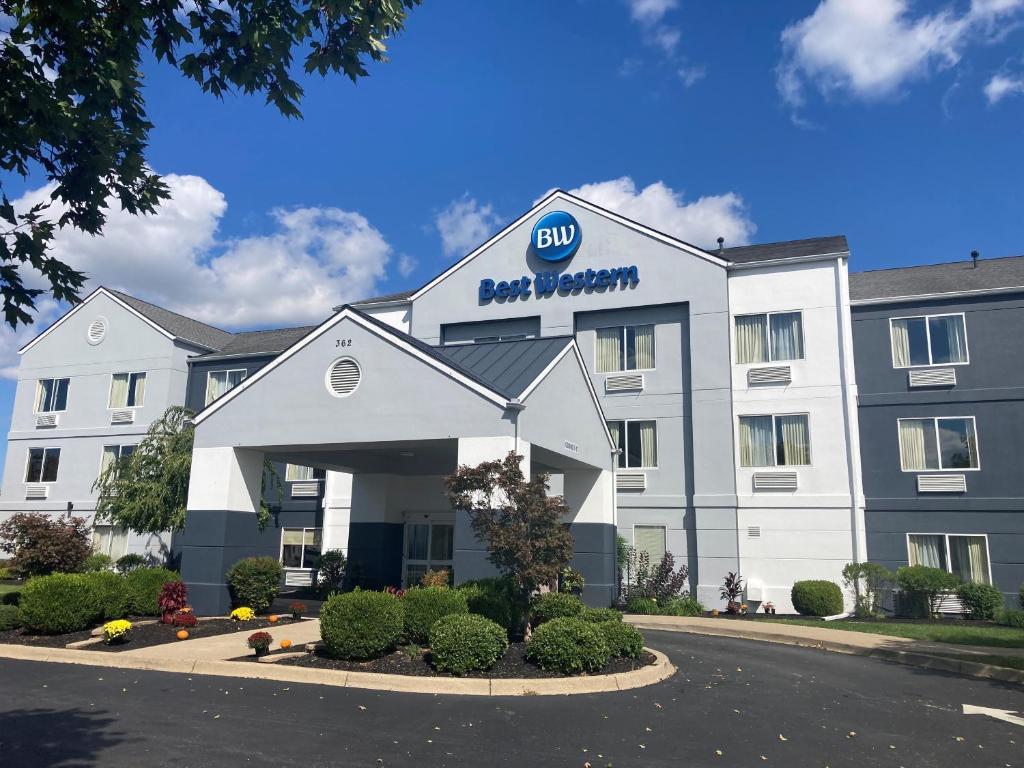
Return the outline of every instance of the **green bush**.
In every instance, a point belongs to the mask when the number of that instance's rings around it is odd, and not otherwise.
[[[839,586],[833,582],[822,580],[807,580],[795,582],[791,590],[791,599],[795,610],[801,615],[818,616],[832,616],[843,612],[843,595]]]
[[[23,624],[31,632],[41,634],[63,634],[87,629],[102,616],[102,607],[96,590],[86,575],[58,573],[31,579],[24,588],[19,606]]]
[[[508,577],[493,577],[465,582],[456,588],[466,596],[470,613],[481,615],[499,624],[510,631],[518,629],[522,623],[523,615],[514,581]]]
[[[171,581],[180,581],[178,573],[162,568],[155,568],[142,568],[132,571],[124,576],[129,598],[129,612],[133,615],[159,615],[160,611],[158,603],[158,599],[164,584]]]
[[[460,675],[470,671],[488,669],[504,654],[508,646],[507,633],[504,627],[482,616],[470,614],[454,613],[443,617],[434,623],[429,632],[429,641],[433,662],[438,670]]]
[[[245,558],[236,562],[229,570],[226,575],[234,606],[238,607],[243,606],[252,608],[256,613],[263,613],[268,609],[277,595],[283,574],[283,568],[276,558],[266,556]]]
[[[601,629],[603,625],[583,621],[579,618],[561,617],[545,622],[535,630],[526,648],[526,657],[544,670],[572,674],[599,670],[608,662],[610,652]]]
[[[9,580],[14,578],[14,574],[12,570],[9,566],[4,565],[0,567],[0,580]]]
[[[674,598],[659,605],[658,613],[663,615],[687,617],[702,616],[705,611],[705,607],[695,598],[691,596],[683,596],[685,597]]]
[[[924,611],[927,616],[935,614],[944,594],[953,590],[960,584],[960,578],[942,569],[920,565],[899,567],[896,576],[900,589],[907,595],[902,605],[911,607],[916,612]]]
[[[115,567],[118,572],[125,574],[135,570],[146,566],[147,562],[146,558],[139,554],[135,553],[130,553],[119,558],[115,563]]]
[[[369,659],[378,657],[393,649],[402,637],[404,604],[395,596],[384,592],[362,591],[358,589],[352,592],[332,595],[323,603],[320,613],[321,636],[330,655],[346,659]]]
[[[1024,609],[1024,584],[1021,584],[1019,588],[1019,594],[1018,601],[1021,608]]]
[[[22,621],[19,607],[14,605],[0,605],[0,631],[4,631],[17,629],[22,626]]]
[[[83,577],[93,589],[101,609],[101,618],[106,621],[123,618],[130,614],[131,606],[131,599],[126,578],[119,574],[108,571],[99,571],[83,574]]]
[[[404,615],[404,632],[407,640],[419,644],[427,643],[431,629],[439,619],[452,614],[465,614],[469,611],[466,597],[462,592],[444,587],[414,587],[406,590],[402,599]]]
[[[956,589],[957,595],[967,612],[969,618],[975,620],[984,620],[989,621],[994,620],[1004,606],[1004,600],[1002,592],[996,587],[988,584],[970,583],[962,583]]]
[[[612,657],[639,658],[643,649],[644,639],[640,631],[631,625],[626,623],[606,621],[596,625],[603,635],[604,641]]]
[[[97,572],[107,570],[111,567],[113,560],[108,555],[100,553],[94,553],[85,558],[81,569],[85,572]]]
[[[580,619],[593,623],[616,622],[622,622],[622,613],[617,610],[609,608],[591,608],[587,607],[579,615]]]
[[[567,593],[548,592],[533,597],[530,604],[530,615],[533,626],[537,626],[556,618],[578,617],[586,607],[577,596]]]
[[[0,597],[0,604],[7,605],[13,605],[17,606],[19,604],[21,596],[21,588],[3,593]]]
[[[340,592],[343,588],[347,565],[347,557],[340,549],[324,551],[317,559],[316,591],[321,597],[325,597],[335,592]]]
[[[1007,610],[1002,614],[1001,623],[1007,626],[1024,629],[1024,610]]]
[[[659,607],[657,603],[653,598],[644,597],[637,595],[627,598],[626,608],[627,612],[635,614],[648,615],[657,615],[659,612]]]

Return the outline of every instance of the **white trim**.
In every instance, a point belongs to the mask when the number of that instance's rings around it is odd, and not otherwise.
[[[557,200],[566,201],[665,244],[687,252],[718,266],[725,268],[729,266],[729,262],[697,247],[652,229],[574,196],[561,190],[555,190],[525,213],[425,285],[417,290],[401,303],[413,302],[498,242],[549,204]]]
[[[115,371],[110,374],[110,382],[108,388],[108,405],[106,409],[109,411],[134,410],[144,407],[146,395],[146,390],[148,386],[148,371]],[[146,377],[147,387],[144,387],[142,404],[115,406],[110,406],[110,398],[112,391],[113,377],[117,375],[128,375],[128,389],[126,395],[126,404],[127,402],[127,393],[131,393],[131,376],[140,374]]]
[[[68,405],[67,401],[70,393],[70,376],[64,376],[60,377],[46,377],[35,380],[37,385],[33,403],[33,415],[63,413],[68,411]],[[68,384],[65,400],[66,400],[64,409],[39,410],[35,410],[39,397],[42,382],[47,380],[55,382],[67,380]]]
[[[97,478],[104,472],[103,461],[105,449],[109,447],[115,447],[118,449],[115,461],[119,461],[122,457],[122,448],[127,447],[138,448],[138,443],[127,443],[123,444],[119,443],[106,443],[101,446],[100,466]]]
[[[46,330],[27,344],[17,351],[19,355],[26,352],[47,336],[99,295],[104,295],[130,313],[138,318],[170,340],[180,339],[203,349],[213,349],[194,341],[175,336],[142,314],[101,286],[94,291],[79,304],[59,319]]]
[[[951,312],[947,313],[921,314],[891,317],[888,318],[889,330],[890,354],[893,368],[899,370],[969,365],[970,361],[969,344],[965,312]],[[894,320],[912,320],[914,319],[924,319],[925,325],[929,360],[929,364],[909,364],[905,366],[897,366],[894,355],[892,333]],[[951,317],[960,316],[963,322],[965,351],[967,359],[961,362],[935,363],[932,359],[932,352],[929,320],[933,318]]]
[[[811,422],[809,412],[804,411],[800,412],[770,413],[752,413],[736,414],[736,453],[735,460],[737,469],[760,469],[784,467],[813,467],[813,441],[811,435]],[[770,416],[773,425],[772,450],[773,463],[769,465],[760,465],[744,466],[741,462],[741,451],[739,435],[740,418],[761,418]],[[808,464],[778,464],[777,447],[777,418],[790,416],[804,416],[807,422],[808,449]]]
[[[1024,286],[1005,286],[1005,287],[977,289],[962,291],[955,291],[925,294],[915,294],[898,296],[851,300],[851,306],[863,306],[892,303],[900,303],[976,296],[981,295],[1024,292]]]
[[[42,478],[46,464],[46,451],[55,450],[58,452],[58,476],[60,462],[59,455],[61,452],[61,446],[30,446],[26,448],[24,469],[22,475],[24,485],[53,485],[60,480],[45,481],[41,479],[37,480],[31,480],[27,479],[28,471],[31,459],[31,450],[43,450],[43,459],[40,468],[40,478]]]
[[[645,323],[627,323],[602,326],[596,326],[592,329],[594,333],[594,373],[600,375],[650,372],[656,370],[657,360],[657,323],[649,322]],[[652,327],[652,355],[655,361],[655,367],[649,368],[624,368],[613,371],[597,371],[597,343],[598,339],[597,330],[620,329],[622,333],[622,361],[625,366],[627,353],[626,328],[639,328],[648,326]]]
[[[632,422],[652,422],[655,426],[655,450],[656,458],[660,456],[660,441],[658,424],[659,418],[625,418],[621,419],[607,419],[605,423],[607,428],[607,422],[621,422],[623,425],[623,433],[628,443],[628,431],[625,426]],[[613,470],[616,474],[621,470],[627,473],[632,472],[651,471],[655,471],[659,469],[659,465],[649,466],[619,466],[618,461],[619,456],[628,461],[628,445],[627,449],[620,452],[616,457],[613,463]],[[618,449],[618,444],[612,443],[613,449]],[[610,439],[610,429],[609,434]]]
[[[802,256],[782,257],[774,259],[743,262],[729,262],[728,271],[747,269],[754,269],[762,267],[768,267],[818,261],[833,261],[847,259],[850,255],[849,250],[818,254],[814,254]]]
[[[281,528],[281,532],[279,548],[279,562],[286,571],[309,571],[316,570],[311,566],[305,565],[305,533],[307,530],[320,531],[321,536],[320,549],[321,555],[323,552],[323,526],[313,526],[305,527],[291,526]],[[284,566],[283,559],[284,535],[286,531],[294,531],[301,530],[303,534],[302,552],[301,561],[304,565],[296,566]]]
[[[208,370],[205,383],[204,392],[204,407],[212,402],[205,402],[209,391],[209,386],[210,376],[213,374],[230,374],[236,372],[240,372],[244,374],[239,383],[240,385],[248,376],[248,368],[231,368],[229,369],[224,369]],[[225,391],[225,395],[228,392],[235,387],[232,387]],[[228,383],[226,379],[226,384]],[[214,398],[215,400],[219,398]]]
[[[762,361],[740,362],[734,359],[733,365],[766,365],[772,363],[788,363],[806,360],[806,342],[804,330],[802,309],[793,309],[789,310],[779,310],[756,312],[744,312],[732,315],[732,326],[731,331],[734,341],[737,329],[736,320],[742,317],[766,316],[766,325],[765,348],[767,355],[767,359]],[[771,331],[770,319],[772,315],[785,314],[795,314],[800,315],[801,349],[801,356],[797,358],[778,359],[772,358]],[[738,345],[734,343],[734,352],[738,355]]]
[[[953,574],[951,567],[951,551],[949,545],[949,536],[968,537],[979,537],[985,539],[986,558],[988,569],[988,584],[993,586],[991,553],[989,547],[988,534],[984,533],[960,533],[926,532],[912,531],[905,534],[908,564],[914,565],[910,561],[910,557],[909,536],[940,536],[944,537],[946,556],[946,572]]]
[[[354,394],[358,390],[362,380],[362,368],[357,360],[348,354],[335,359],[330,363],[325,372],[324,383],[328,392],[332,397],[340,399],[345,398]],[[352,363],[356,369],[356,382],[354,387],[350,390],[346,392],[339,392],[334,389],[332,385],[332,379],[335,368],[341,363],[346,361]]]
[[[379,338],[402,350],[455,380],[492,402],[502,407],[507,407],[508,398],[480,384],[439,360],[423,352],[394,333],[388,327],[387,331],[374,323],[361,317],[357,309],[346,308],[332,317],[290,347],[268,364],[201,411],[193,420],[196,425],[201,423],[307,346],[328,332],[343,320],[348,319]]]
[[[959,472],[981,471],[980,454],[980,444],[975,416],[959,415],[943,415],[941,416],[922,416],[914,417],[910,416],[897,418],[897,435],[900,457],[901,471],[906,473]],[[966,419],[972,421],[977,467],[953,467],[947,468],[941,467],[942,460],[938,434],[937,421],[941,419],[945,420],[956,419]],[[899,424],[905,420],[921,421],[932,420],[935,437],[936,452],[940,467],[932,469],[925,468],[913,469],[907,469],[903,467],[903,457],[901,435]]]

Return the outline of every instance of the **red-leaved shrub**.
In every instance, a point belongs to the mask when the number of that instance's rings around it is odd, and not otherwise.
[[[17,513],[0,525],[0,549],[14,554],[10,564],[15,573],[27,577],[46,575],[56,572],[68,573],[81,571],[85,560],[92,553],[91,531],[82,517],[55,517],[41,513]]]
[[[174,627],[180,627],[189,628],[197,626],[198,621],[192,610],[187,608],[176,611],[173,615],[172,622],[171,622]]]
[[[167,624],[172,623],[173,615],[188,605],[187,588],[183,582],[176,581],[164,583],[157,601],[161,614],[161,622]]]

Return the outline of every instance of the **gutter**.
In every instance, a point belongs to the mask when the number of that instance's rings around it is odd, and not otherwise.
[[[845,259],[850,257],[849,251],[841,251],[832,253],[818,254],[814,254],[806,256],[791,257],[787,257],[749,262],[735,263],[730,262],[727,267],[727,271],[749,269],[754,269],[767,266],[771,266],[788,265],[798,263],[821,261],[829,261],[837,259]]]
[[[992,295],[1008,293],[1024,292],[1024,285],[1020,286],[1012,286],[926,294],[907,295],[888,297],[879,297],[853,300],[849,301],[851,306],[863,306],[922,301],[926,300],[962,298],[976,296]]]

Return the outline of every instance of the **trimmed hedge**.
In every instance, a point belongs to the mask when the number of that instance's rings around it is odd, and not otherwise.
[[[405,637],[408,641],[420,644],[428,643],[431,628],[438,620],[452,614],[467,614],[469,610],[466,598],[462,592],[444,587],[414,587],[406,590],[402,598],[404,615],[404,627]]]
[[[17,606],[19,604],[21,596],[21,588],[4,593],[0,598],[0,604]]]
[[[478,580],[465,582],[456,588],[466,596],[469,611],[474,614],[482,615],[511,631],[519,629],[522,622],[522,610],[518,602],[518,596],[514,581],[508,577],[491,577]]]
[[[898,601],[898,607],[907,612],[906,615],[917,617],[930,617],[936,610],[943,594],[954,590],[962,583],[959,577],[940,568],[934,568],[922,565],[900,567],[896,572],[897,582],[904,596]]]
[[[30,579],[23,590],[19,607],[23,624],[31,632],[41,634],[63,634],[87,629],[102,616],[102,607],[96,590],[86,575],[58,573]]]
[[[629,624],[619,622],[605,621],[596,625],[602,634],[611,656],[631,658],[635,659],[640,657],[643,649],[644,638],[638,629]]]
[[[330,655],[345,659],[369,659],[378,657],[394,648],[402,637],[404,605],[396,596],[383,592],[357,591],[332,595],[323,604],[320,611],[321,636]]]
[[[226,578],[234,605],[249,607],[259,614],[267,611],[278,593],[284,570],[278,560],[272,557],[250,557],[239,560],[227,571]]]
[[[488,669],[504,654],[508,646],[507,633],[504,627],[482,616],[462,613],[454,613],[443,617],[434,623],[428,633],[432,660],[438,670],[460,675],[470,671]]]
[[[1002,615],[1001,622],[1006,626],[1024,629],[1024,610],[1008,610]]]
[[[618,622],[622,622],[623,618],[621,611],[610,608],[592,608],[586,607],[579,615],[580,619],[593,623]]]
[[[969,619],[990,621],[995,619],[1004,607],[1004,600],[1002,592],[996,587],[988,584],[970,583],[962,583],[956,589],[956,594],[966,610]]]
[[[140,568],[126,574],[125,578],[129,600],[129,612],[133,615],[159,615],[160,611],[158,603],[158,599],[164,584],[170,581],[180,581],[179,575],[175,572],[164,568]]]
[[[530,603],[530,615],[533,626],[537,626],[557,618],[578,617],[586,607],[578,597],[572,594],[555,592],[548,592],[533,597]]]
[[[836,615],[843,612],[843,595],[839,586],[833,582],[824,580],[807,580],[794,583],[791,592],[791,598],[794,608],[799,614],[819,617]]]
[[[562,617],[545,622],[535,630],[526,648],[526,657],[544,670],[572,674],[599,670],[606,664],[611,654],[601,629],[603,625],[584,621],[578,618]]]
[[[94,591],[101,610],[101,618],[106,621],[125,618],[129,614],[131,607],[131,600],[126,578],[119,574],[108,571],[98,571],[84,574],[83,576],[90,585]]]
[[[0,631],[14,630],[20,628],[22,624],[20,609],[14,605],[0,605]]]
[[[83,563],[82,568],[82,572],[98,572],[110,569],[113,564],[113,560],[108,555],[100,553],[93,553],[87,557]]]

